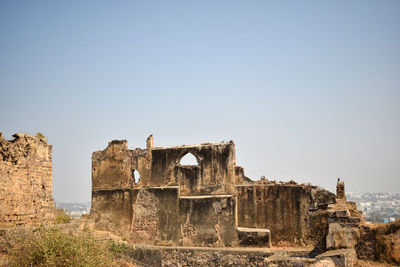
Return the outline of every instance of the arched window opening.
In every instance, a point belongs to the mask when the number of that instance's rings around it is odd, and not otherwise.
[[[136,184],[138,184],[140,180],[140,175],[138,171],[136,170],[135,169],[132,173],[133,175],[135,185]]]
[[[199,165],[198,164],[196,157],[191,153],[187,153],[184,157],[182,157],[180,161],[180,165],[187,166]]]

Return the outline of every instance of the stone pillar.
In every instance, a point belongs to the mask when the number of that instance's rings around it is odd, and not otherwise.
[[[154,145],[153,140],[153,136],[152,134],[147,138],[146,142],[146,146],[148,150],[149,149],[153,148]]]
[[[345,188],[344,182],[339,180],[337,183],[336,193],[337,199],[343,200],[344,202],[346,201]]]

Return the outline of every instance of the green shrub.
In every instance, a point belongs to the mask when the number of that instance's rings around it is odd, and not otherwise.
[[[121,245],[114,243],[107,243],[96,240],[89,230],[85,229],[80,235],[75,235],[64,233],[55,226],[49,227],[41,226],[32,232],[30,236],[20,237],[16,242],[11,258],[11,266],[76,266],[89,267],[94,266],[98,267],[105,266],[114,266],[116,254],[124,249]]]
[[[65,210],[61,209],[55,209],[55,218],[54,223],[57,224],[62,224],[69,223],[71,221],[71,217],[67,214],[66,214]]]
[[[106,244],[108,249],[112,254],[116,256],[120,256],[124,254],[127,252],[128,246],[124,243],[122,243],[116,242],[110,239]]]

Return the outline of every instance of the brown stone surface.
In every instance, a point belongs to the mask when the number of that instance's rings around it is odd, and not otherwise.
[[[178,244],[179,240],[181,237],[179,206],[179,201],[178,199],[179,187],[165,187],[163,188],[139,188],[133,190],[135,196],[133,203],[133,219],[131,229],[131,241],[141,244],[150,244],[169,245]]]
[[[352,249],[340,249],[338,250],[334,250],[328,251],[317,256],[316,259],[329,259],[333,261],[335,265],[335,266],[342,267],[352,267],[357,263],[357,259],[355,251]]]
[[[334,262],[332,261],[334,260],[328,259],[323,259],[309,266],[312,267],[334,267],[336,266]]]
[[[179,203],[180,216],[182,225],[182,235],[183,245],[190,246],[232,246],[237,245],[237,236],[234,221],[235,223],[235,202],[233,196],[229,195],[216,195],[212,196],[202,196],[184,197],[180,198]]]
[[[343,224],[337,223],[330,223],[329,226],[328,234],[326,238],[327,239],[326,246],[327,249],[351,248],[355,248],[356,244],[357,245],[360,234],[359,233],[359,229],[356,227],[350,226],[350,227],[342,225]]]
[[[125,236],[129,235],[129,230],[126,226],[131,224],[133,211],[132,210],[132,191],[127,189],[117,189],[113,190],[102,190],[100,191],[96,190],[92,191],[92,213],[99,227],[99,228],[109,230],[117,233],[120,235]]]
[[[271,248],[271,234],[269,229],[251,228],[249,228],[237,227],[238,237],[240,241],[240,245],[244,245],[244,246],[248,245],[255,246],[267,247]]]
[[[53,212],[54,202],[52,198],[52,149],[51,145],[47,144],[47,140],[43,138],[38,138],[24,134],[14,134],[14,140],[5,140],[0,133],[0,225],[26,225],[39,223],[53,218]]]
[[[315,244],[319,237],[309,228],[313,226],[310,218],[315,210],[322,209],[335,201],[334,195],[327,191],[315,187],[291,183],[262,182],[249,185],[237,185],[238,213],[238,226],[243,227],[270,229],[272,237],[273,244],[277,244],[281,242],[286,242],[303,245],[308,244]]]
[[[400,218],[394,222],[383,224],[364,224],[360,229],[360,239],[357,245],[357,254],[360,259],[378,261],[383,261],[400,265]]]
[[[358,259],[356,264],[355,267],[391,267],[400,266],[396,264],[397,265],[381,262],[370,261],[362,260]]]
[[[279,250],[244,248],[239,249],[235,248],[220,248],[166,247],[144,246],[139,245],[129,255],[138,262],[143,263],[143,266],[244,266],[295,267],[304,267],[308,266],[317,267],[333,267],[337,266],[346,267],[353,267],[356,259],[354,251],[340,250],[331,252],[327,255],[315,258],[309,250]]]

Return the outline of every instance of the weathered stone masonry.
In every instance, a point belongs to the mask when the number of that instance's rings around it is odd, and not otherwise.
[[[39,223],[52,218],[53,214],[54,201],[52,198],[52,146],[48,144],[46,139],[42,138],[38,138],[24,134],[14,134],[14,140],[5,140],[0,132],[0,225],[5,226],[10,225],[27,225]]]
[[[197,145],[186,145],[166,148],[153,146],[153,140],[151,135],[147,140],[147,149],[128,149],[126,140],[110,142],[107,148],[92,154],[92,212],[95,216],[96,227],[105,228],[125,237],[129,241],[143,246],[150,245],[157,245],[183,248],[173,254],[172,262],[186,261],[186,249],[189,254],[194,253],[190,247],[224,247],[255,246],[268,247],[278,245],[315,247],[313,251],[328,251],[326,255],[341,255],[343,249],[363,259],[382,260],[398,263],[400,254],[398,238],[400,221],[385,227],[372,227],[365,223],[354,202],[346,202],[344,182],[338,181],[336,195],[319,187],[293,182],[280,182],[270,181],[264,178],[255,182],[245,176],[243,168],[236,165],[234,142],[208,143]],[[181,165],[181,159],[190,153],[196,158],[197,164],[189,165]],[[204,262],[203,256],[212,254],[195,250],[200,254],[199,262]],[[135,183],[135,175],[138,171],[141,179]],[[353,266],[346,263],[337,266]],[[229,261],[236,262],[232,257]]]
[[[258,246],[269,246],[271,241],[275,244],[283,241],[298,244],[307,244],[318,245],[327,234],[327,226],[319,231],[312,227],[310,222],[315,221],[314,211],[327,209],[328,205],[335,203],[335,195],[318,187],[302,185],[293,182],[287,183],[278,183],[265,180],[254,182],[244,176],[243,167],[236,166],[235,147],[233,141],[213,144],[187,145],[167,148],[153,147],[152,135],[147,141],[147,149],[128,150],[127,141],[112,141],[105,150],[94,152],[92,158],[92,211],[96,215],[97,225],[108,228],[126,236],[133,242],[141,244],[192,246]],[[180,161],[188,152],[197,159],[197,165],[181,165]],[[133,174],[136,169],[140,174],[140,180],[136,185]]]

